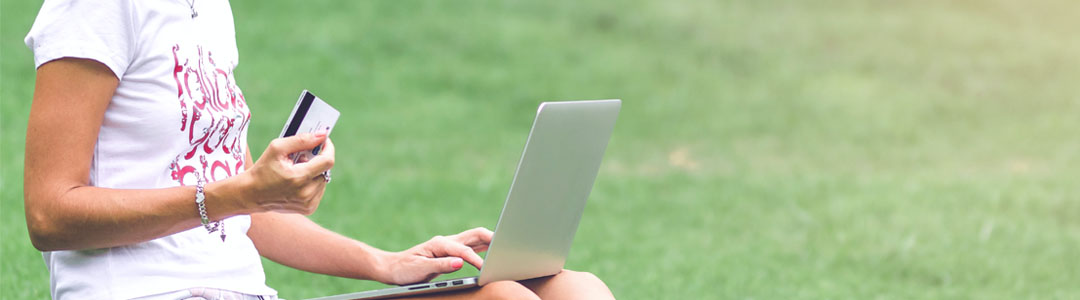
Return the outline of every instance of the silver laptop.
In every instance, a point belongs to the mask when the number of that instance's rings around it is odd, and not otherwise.
[[[588,196],[592,188],[621,106],[621,100],[608,100],[545,102],[540,105],[511,186],[479,276],[424,283],[318,298],[312,300],[377,299],[447,291],[479,286],[502,280],[524,280],[557,274],[563,269]]]

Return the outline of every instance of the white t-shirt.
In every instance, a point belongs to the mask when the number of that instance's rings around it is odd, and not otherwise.
[[[246,133],[251,114],[233,75],[238,59],[231,7],[226,0],[201,0],[193,2],[182,0],[46,0],[25,40],[34,53],[36,66],[63,57],[89,58],[107,65],[121,81],[106,111],[94,151],[90,173],[90,184],[98,187],[122,189],[142,189],[193,186],[201,176],[209,183],[237,174],[244,169]],[[218,234],[209,234],[202,226],[147,242],[113,248],[46,252],[43,256],[50,272],[53,299],[127,299],[198,287],[215,288],[256,295],[273,295],[277,292],[266,286],[260,256],[246,233],[250,225],[250,217],[245,215],[224,220],[228,238],[223,242]],[[198,215],[192,198],[191,215]]]

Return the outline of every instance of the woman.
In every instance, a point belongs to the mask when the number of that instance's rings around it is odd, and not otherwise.
[[[316,211],[334,164],[334,146],[323,132],[273,140],[256,162],[249,154],[246,133],[252,116],[232,73],[238,62],[231,9],[227,1],[161,0],[121,0],[99,1],[46,0],[25,42],[34,52],[37,75],[27,134],[24,181],[27,223],[33,245],[42,252],[50,272],[53,299],[205,299],[232,298],[275,299],[276,291],[266,286],[259,255],[288,266],[311,272],[398,284],[421,282],[461,268],[465,262],[480,268],[483,260],[476,254],[486,250],[492,233],[483,227],[432,239],[402,252],[386,252],[326,230],[303,216]],[[428,298],[502,297],[507,298],[565,297],[612,298],[604,283],[589,273],[565,271],[555,276],[520,282],[497,282],[482,287]],[[324,144],[326,149],[309,161],[293,164],[287,155]]]

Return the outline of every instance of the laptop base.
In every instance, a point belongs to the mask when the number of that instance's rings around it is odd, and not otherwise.
[[[354,293],[311,299],[308,300],[342,300],[375,299],[383,299],[393,297],[401,297],[439,292],[444,292],[470,288],[478,286],[477,281],[477,277],[466,277],[432,282],[415,284]]]

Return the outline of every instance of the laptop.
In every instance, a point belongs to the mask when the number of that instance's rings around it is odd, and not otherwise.
[[[448,291],[480,286],[496,281],[509,280],[517,281],[558,274],[563,268],[588,197],[592,188],[621,106],[621,100],[604,100],[545,102],[540,104],[482,267],[479,276],[408,285],[368,291],[317,298],[313,300],[379,299]]]

